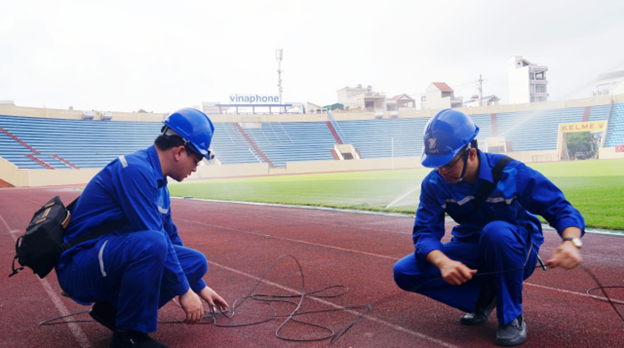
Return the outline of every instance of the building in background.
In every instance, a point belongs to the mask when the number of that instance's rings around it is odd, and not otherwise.
[[[425,94],[421,96],[421,105],[422,109],[436,109],[457,108],[463,106],[463,97],[455,97],[453,89],[444,82],[432,82],[426,90]]]
[[[541,102],[547,101],[548,95],[547,86],[548,82],[546,77],[547,67],[542,65],[533,64],[520,56],[513,56],[508,59],[509,100],[510,104]]]
[[[480,101],[478,95],[473,95],[470,100],[464,102],[464,107],[470,107],[487,106],[498,105],[500,99],[495,95],[484,96]]]
[[[382,111],[386,109],[386,96],[385,92],[374,92],[371,85],[365,88],[364,89],[360,83],[357,87],[353,88],[347,86],[337,91],[337,102],[344,105],[345,109],[356,109],[372,111]]]
[[[416,109],[416,100],[412,98],[406,94],[400,94],[386,100],[386,111],[398,111],[404,109]]]
[[[616,71],[599,75],[595,84],[595,91],[591,93],[594,95],[592,96],[607,95],[624,94],[624,70]]]

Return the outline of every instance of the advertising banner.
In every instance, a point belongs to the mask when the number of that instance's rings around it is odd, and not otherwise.
[[[582,132],[605,131],[606,121],[590,121],[588,122],[566,123],[560,124],[560,128],[563,133],[572,132]]]

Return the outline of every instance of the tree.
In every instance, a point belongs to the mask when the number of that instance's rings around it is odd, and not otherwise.
[[[575,158],[582,159],[594,157],[595,153],[594,138],[590,132],[577,132],[573,133],[566,133],[566,142],[568,150],[568,154],[570,158]]]

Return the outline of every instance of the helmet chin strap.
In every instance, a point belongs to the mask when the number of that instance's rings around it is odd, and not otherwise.
[[[458,183],[462,182],[464,178],[465,173],[467,166],[468,159],[471,147],[470,144],[466,147],[465,154],[464,163],[461,174],[457,182]]]

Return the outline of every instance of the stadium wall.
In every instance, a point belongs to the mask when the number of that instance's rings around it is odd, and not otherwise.
[[[457,109],[469,115],[541,110],[602,105],[624,101],[624,95],[607,96],[596,97],[559,101],[553,101],[537,103],[482,106],[484,107],[466,107]],[[209,114],[211,120],[216,123],[240,122],[244,123],[253,118],[253,122],[322,122],[328,121],[328,114]],[[0,115],[30,117],[72,119],[81,119],[84,111],[59,109],[26,107],[6,105],[0,105]],[[155,122],[160,122],[166,117],[167,113],[119,112],[112,112],[112,121]],[[375,112],[341,112],[335,109],[332,114],[337,121],[362,120],[370,120],[375,119]],[[435,115],[440,110],[434,109],[417,110],[413,109],[405,109],[398,112],[398,118],[429,118]],[[93,111],[95,115],[94,119],[99,120],[105,111]],[[391,118],[390,112],[382,112],[382,118]]]
[[[615,147],[604,148],[604,147],[599,149],[599,158],[600,160],[613,159],[624,159],[624,152],[616,152],[616,148]]]
[[[101,169],[89,169],[77,170],[69,169],[65,170],[29,169],[19,169],[14,165],[0,157],[0,177],[8,183],[16,187],[32,187],[77,184],[86,184]]]
[[[84,111],[82,110],[73,110],[59,109],[26,107],[6,105],[0,105],[0,115],[46,118],[59,119],[75,119],[82,120]],[[112,120],[114,121],[153,122],[161,122],[167,115],[162,113],[126,112],[110,112],[112,116]],[[99,111],[93,110],[94,114],[94,120],[100,120],[103,113],[109,111]]]

